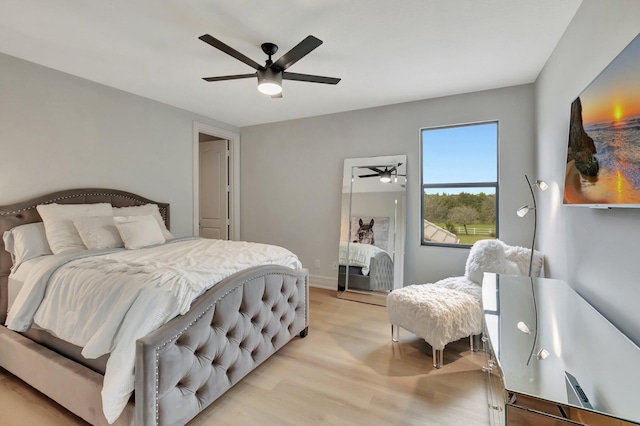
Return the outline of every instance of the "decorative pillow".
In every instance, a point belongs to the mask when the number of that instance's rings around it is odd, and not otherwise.
[[[37,210],[43,220],[46,234],[49,245],[53,253],[56,254],[66,251],[76,249],[87,249],[73,223],[73,219],[89,216],[113,216],[113,209],[110,203],[84,204],[62,204],[52,204],[38,205]]]
[[[47,241],[43,222],[38,222],[17,226],[3,233],[3,239],[5,248],[11,255],[13,265],[11,268],[12,273],[22,263],[33,258],[45,255],[52,255],[52,252]]]
[[[137,249],[153,245],[164,243],[165,241],[162,231],[155,218],[151,215],[138,215],[134,216],[117,216],[113,218],[116,226],[124,243],[124,247],[128,249]]]
[[[124,247],[124,244],[116,227],[113,217],[109,216],[91,216],[74,219],[72,220],[85,246],[89,249],[102,249]]]
[[[145,204],[147,205],[124,207],[113,207],[114,216],[126,216],[149,215],[153,216],[159,225],[165,240],[169,240],[174,238],[173,236],[167,228],[163,219],[160,213],[159,208],[157,204]]]

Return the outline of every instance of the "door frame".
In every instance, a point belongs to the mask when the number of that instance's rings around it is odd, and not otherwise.
[[[192,145],[193,159],[193,236],[199,235],[199,158],[200,151],[199,146],[199,134],[202,133],[228,140],[229,144],[229,193],[230,197],[229,210],[229,215],[230,225],[228,238],[231,240],[240,240],[240,133],[232,131],[203,123],[195,121],[193,123],[193,141]]]

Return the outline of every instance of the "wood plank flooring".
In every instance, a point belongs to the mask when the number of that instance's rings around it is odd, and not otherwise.
[[[432,367],[431,346],[402,329],[399,343],[392,345],[385,307],[338,299],[333,291],[310,288],[310,334],[304,339],[296,338],[231,389],[192,421],[188,426],[253,425],[330,425],[343,426],[366,425],[489,425],[489,417],[484,374],[481,370],[484,354],[470,352],[467,338],[450,344],[444,352],[444,367],[438,370]],[[4,370],[0,368],[0,426],[51,425],[85,425],[87,424]]]

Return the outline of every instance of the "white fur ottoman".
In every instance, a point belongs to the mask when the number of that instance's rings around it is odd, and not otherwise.
[[[473,343],[473,336],[480,335],[482,331],[482,320],[483,314],[481,300],[481,286],[463,277],[457,277],[443,280],[433,284],[412,285],[392,291],[387,297],[386,301],[388,318],[392,328],[392,339],[398,342],[399,326],[422,338],[433,347],[433,366],[439,369],[442,365],[443,351],[446,344],[468,336],[472,337],[472,349],[475,349]]]

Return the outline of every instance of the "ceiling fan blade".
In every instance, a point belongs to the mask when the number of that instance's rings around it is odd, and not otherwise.
[[[376,174],[360,175],[359,176],[360,178],[377,177],[380,175],[376,173]]]
[[[228,76],[208,77],[203,78],[203,80],[205,80],[209,82],[222,81],[229,80],[242,79],[247,78],[256,77],[256,72],[251,74],[229,75]]]
[[[208,34],[206,34],[199,37],[199,39],[222,51],[248,65],[257,70],[263,68],[261,65],[229,46],[217,39],[213,37]]]
[[[323,42],[317,38],[309,34],[305,39],[295,46],[276,61],[271,67],[282,71],[285,70],[316,48],[320,46]]]
[[[329,84],[335,85],[342,79],[336,78],[320,76],[304,74],[285,72],[283,72],[283,79],[290,80],[309,82]]]
[[[384,170],[384,171],[379,168],[379,166],[369,166],[371,167],[366,167],[370,170],[375,172],[379,174],[383,173],[387,170]]]

